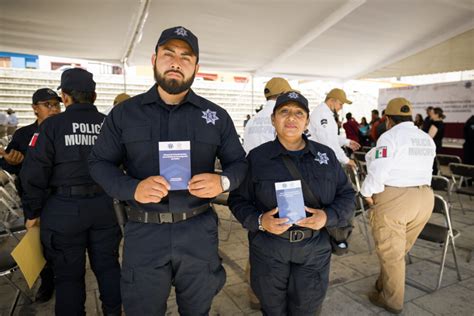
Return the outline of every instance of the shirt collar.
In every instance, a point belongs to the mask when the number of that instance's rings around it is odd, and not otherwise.
[[[75,103],[68,106],[67,106],[65,111],[69,111],[84,110],[94,110],[97,112],[98,112],[97,108],[95,105],[87,103]]]
[[[288,151],[279,141],[277,136],[274,141],[272,143],[272,147],[270,148],[269,155],[271,159],[275,158],[281,155],[288,155]],[[302,137],[306,144],[304,148],[302,150],[304,155],[305,154],[310,153],[315,157],[317,156],[317,150],[315,149],[313,144],[308,140],[307,136],[303,134]]]
[[[141,103],[144,105],[149,104],[156,104],[154,103],[160,104],[166,106],[166,104],[161,98],[158,93],[157,86],[156,82],[149,90],[145,93]],[[184,104],[188,103],[198,107],[204,110],[204,106],[202,100],[196,95],[192,89],[189,89],[189,91],[186,96],[185,99],[179,104]]]
[[[406,121],[408,122],[403,122],[396,125],[391,128],[391,129],[395,130],[403,128],[410,128],[415,127],[414,123],[411,121]]]

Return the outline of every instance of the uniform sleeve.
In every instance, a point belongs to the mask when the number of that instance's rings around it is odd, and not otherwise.
[[[250,167],[241,185],[235,190],[230,192],[228,200],[229,208],[233,214],[242,225],[245,228],[250,231],[254,232],[258,231],[258,216],[262,213],[256,209],[255,204],[255,196],[254,192],[255,188],[252,179],[251,169]]]
[[[221,146],[219,146],[217,154],[223,169],[222,175],[227,176],[230,181],[230,190],[236,189],[242,182],[247,172],[247,162],[245,158],[245,152],[240,142],[235,127],[230,117],[226,112],[226,121],[221,136]]]
[[[335,227],[344,227],[348,225],[353,217],[355,209],[355,192],[344,171],[340,163],[336,162],[335,164],[336,182],[336,192],[335,197],[331,204],[330,204],[325,207],[325,211],[327,215],[327,220],[326,227],[332,228]]]
[[[345,146],[349,146],[350,143],[350,139],[348,139],[343,135],[338,135],[338,140],[340,147]]]
[[[393,167],[393,158],[395,145],[389,134],[383,134],[379,139],[375,148],[371,149],[366,155],[367,169],[368,174],[362,185],[361,194],[365,197],[370,197],[374,194],[382,192],[384,189],[384,182],[388,179],[390,171]]]
[[[25,217],[31,219],[39,217],[48,195],[49,183],[51,177],[54,164],[55,151],[54,140],[54,132],[51,125],[45,121],[40,127],[38,135],[31,141],[20,172],[21,185],[23,190],[22,201]]]
[[[121,108],[116,108],[107,116],[104,122],[99,136],[95,143],[88,160],[90,175],[109,195],[120,200],[134,200],[134,194],[140,180],[134,178],[125,174],[120,167],[126,154],[125,148],[121,141],[121,137],[122,131],[119,122],[121,112],[115,110],[121,110]]]
[[[333,117],[326,117],[322,116],[321,118],[312,115],[310,122],[311,129],[311,139],[316,141],[329,147],[333,150],[336,155],[337,159],[342,163],[346,164],[349,162],[349,158],[345,154],[341,147],[342,146],[339,141],[339,135],[337,135],[337,130],[336,123]]]
[[[12,139],[5,150],[8,153],[11,149],[15,150],[20,151],[21,143],[21,134],[18,129],[14,134],[13,133]],[[10,165],[4,158],[0,158],[0,167],[8,172],[12,174],[19,174],[21,167],[22,164],[16,165]],[[25,155],[24,151],[21,153]]]

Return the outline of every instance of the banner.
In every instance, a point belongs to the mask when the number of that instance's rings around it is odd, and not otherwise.
[[[452,82],[432,84],[383,89],[379,89],[378,108],[380,112],[384,109],[390,100],[397,97],[402,97],[407,99],[412,103],[414,115],[420,113],[425,119],[426,115],[426,108],[429,106],[442,108],[446,117],[443,122],[452,123],[465,123],[474,113],[474,89],[472,81],[459,81],[457,82]]]

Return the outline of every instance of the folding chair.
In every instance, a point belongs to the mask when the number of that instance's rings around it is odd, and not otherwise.
[[[360,181],[362,181],[364,179],[367,174],[367,167],[365,158],[366,152],[360,151],[355,151],[353,154],[355,161],[360,171]]]
[[[10,254],[13,249],[16,242],[13,245],[12,240],[10,236],[9,240],[2,240],[0,244],[0,277],[4,279],[15,291],[15,295],[10,307],[9,314],[7,315],[13,315],[18,302],[21,295],[23,296],[27,304],[31,304],[33,302],[29,297],[13,280],[13,276],[14,272],[18,270],[18,266]]]
[[[363,230],[361,226],[360,221],[357,221],[360,230],[364,232],[366,239],[368,247],[369,253],[373,252],[372,251],[372,246],[370,240],[369,232],[367,223],[368,219],[367,212],[369,208],[368,204],[360,193],[361,186],[359,176],[356,169],[349,166],[345,166],[344,168],[347,175],[351,182],[353,187],[356,192],[356,204],[355,217],[362,216]]]
[[[428,222],[423,229],[418,238],[424,240],[443,245],[443,252],[441,260],[438,278],[437,285],[433,292],[437,290],[441,287],[448,247],[451,244],[458,280],[462,280],[458,264],[455,243],[455,239],[460,236],[460,232],[453,229],[450,216],[450,212],[448,204],[442,196],[435,194],[433,213],[444,215],[445,225],[441,225]]]
[[[452,174],[449,168],[449,164],[452,163],[461,163],[461,159],[460,157],[455,155],[451,155],[437,154],[435,159],[438,166],[438,175],[449,177],[451,177]]]
[[[442,192],[447,195],[446,196],[449,204],[451,206],[452,201],[451,200],[451,194],[452,184],[448,178],[443,176],[434,175],[433,177],[432,175],[431,187],[433,191]]]
[[[474,186],[467,186],[467,180],[470,178],[474,178],[474,165],[463,164],[459,163],[450,163],[449,168],[452,175],[452,180],[454,185],[452,190],[457,193],[459,203],[464,215],[465,213],[464,208],[461,200],[460,195],[465,195],[469,196],[471,200],[474,195]],[[464,188],[462,183],[465,181],[466,186]]]

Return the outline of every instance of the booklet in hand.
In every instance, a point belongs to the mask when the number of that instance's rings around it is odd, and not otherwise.
[[[297,221],[306,217],[301,181],[297,180],[295,181],[279,182],[275,183],[276,194],[279,214],[279,218],[289,218],[289,224],[293,224],[297,222]]]
[[[188,186],[188,183],[191,177],[190,145],[190,141],[181,141],[177,142],[159,142],[159,155],[160,175],[164,177],[169,183],[171,187],[171,190],[186,190]]]

